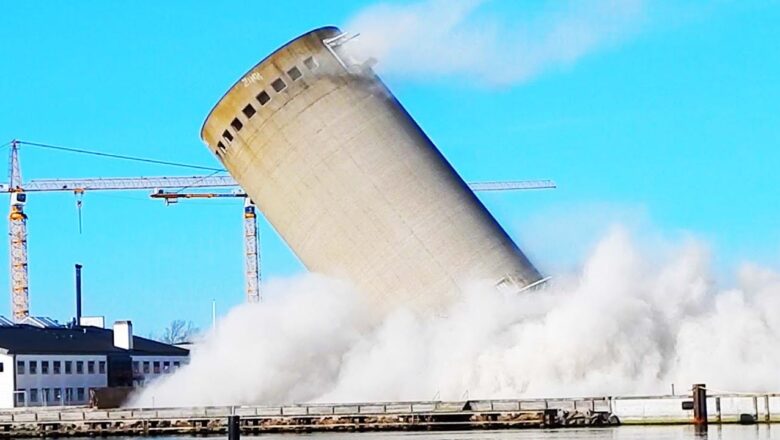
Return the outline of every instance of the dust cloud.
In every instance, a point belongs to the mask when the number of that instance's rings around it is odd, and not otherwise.
[[[360,36],[348,44],[360,57],[382,60],[376,68],[380,73],[418,79],[428,79],[432,76],[455,76],[473,82],[497,85],[511,85],[527,81],[547,71],[565,68],[586,56],[614,46],[632,37],[641,31],[647,20],[647,6],[643,0],[597,0],[586,2],[564,1],[528,3],[525,11],[501,16],[491,15],[490,2],[485,0],[427,0],[408,3],[376,3],[360,11],[347,22],[343,29]]]
[[[190,365],[148,386],[133,399],[132,406],[171,406],[262,404],[388,400],[489,398],[549,396],[616,395],[643,393],[667,393],[673,382],[680,388],[700,381],[715,389],[746,391],[780,391],[780,378],[776,371],[780,357],[780,273],[749,264],[737,269],[733,288],[720,288],[715,281],[707,248],[694,240],[661,249],[645,249],[625,230],[617,227],[597,243],[578,271],[557,275],[546,290],[522,295],[506,294],[477,288],[429,315],[401,307],[380,315],[346,284],[311,274],[270,284],[267,303],[240,306],[230,312],[193,352]]]

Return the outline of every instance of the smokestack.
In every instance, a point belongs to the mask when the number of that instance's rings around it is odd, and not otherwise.
[[[82,289],[81,278],[82,264],[75,264],[75,272],[76,294],[76,307],[75,326],[81,326],[82,310]]]
[[[133,339],[132,322],[128,320],[123,321],[116,321],[113,326],[114,346],[127,350],[133,350]]]

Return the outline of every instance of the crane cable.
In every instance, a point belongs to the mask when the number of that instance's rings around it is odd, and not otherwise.
[[[224,169],[188,164],[176,162],[153,159],[124,155],[115,154],[76,148],[66,147],[20,140],[17,144],[41,148],[49,149],[68,152],[116,159],[123,160],[141,162],[185,168],[212,171],[216,173],[227,171]]]
[[[218,170],[220,171],[215,171],[207,175],[201,177],[198,181],[199,182],[211,177],[216,176],[214,175],[227,171],[225,170]],[[186,189],[187,189],[193,186],[192,185],[188,185],[178,189],[175,191],[172,192],[174,193],[180,193]]]
[[[185,168],[212,171],[209,175],[203,177],[205,178],[227,171],[224,169],[174,162],[131,156],[108,153],[78,148],[74,148],[48,144],[17,140],[17,144],[40,148],[101,157],[122,160],[139,162]],[[82,220],[83,192],[76,192],[78,216],[78,222],[79,234],[83,232],[82,225]],[[14,140],[0,146],[0,149],[13,143]],[[187,187],[184,187],[175,192],[182,192]]]

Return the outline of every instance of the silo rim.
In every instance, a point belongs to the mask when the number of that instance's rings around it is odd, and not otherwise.
[[[250,68],[236,80],[220,98],[216,104],[211,108],[201,127],[200,134],[201,140],[205,142],[204,135],[205,126],[216,108],[221,104],[224,99],[240,82],[247,74],[276,55],[276,54],[285,49],[297,41],[311,34],[327,30],[333,30],[340,33],[341,31],[339,27],[332,25],[324,26],[311,30],[292,39],[272,52]]]

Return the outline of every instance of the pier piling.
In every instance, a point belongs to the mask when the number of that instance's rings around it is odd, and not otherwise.
[[[722,415],[721,402],[721,398],[716,396],[715,400],[716,410],[717,419],[717,423],[720,424],[722,423]]]
[[[698,426],[707,426],[708,422],[707,415],[707,399],[706,384],[695,384],[692,389],[693,393],[693,398],[694,424]]]
[[[240,440],[240,415],[229,415],[227,421],[228,419],[228,440]]]
[[[770,404],[769,395],[765,395],[764,398],[764,403],[766,411],[765,418],[766,423],[770,423],[771,421],[771,417]]]
[[[759,397],[755,396],[753,398],[753,410],[754,420],[757,422],[761,421],[760,420],[758,398]]]

